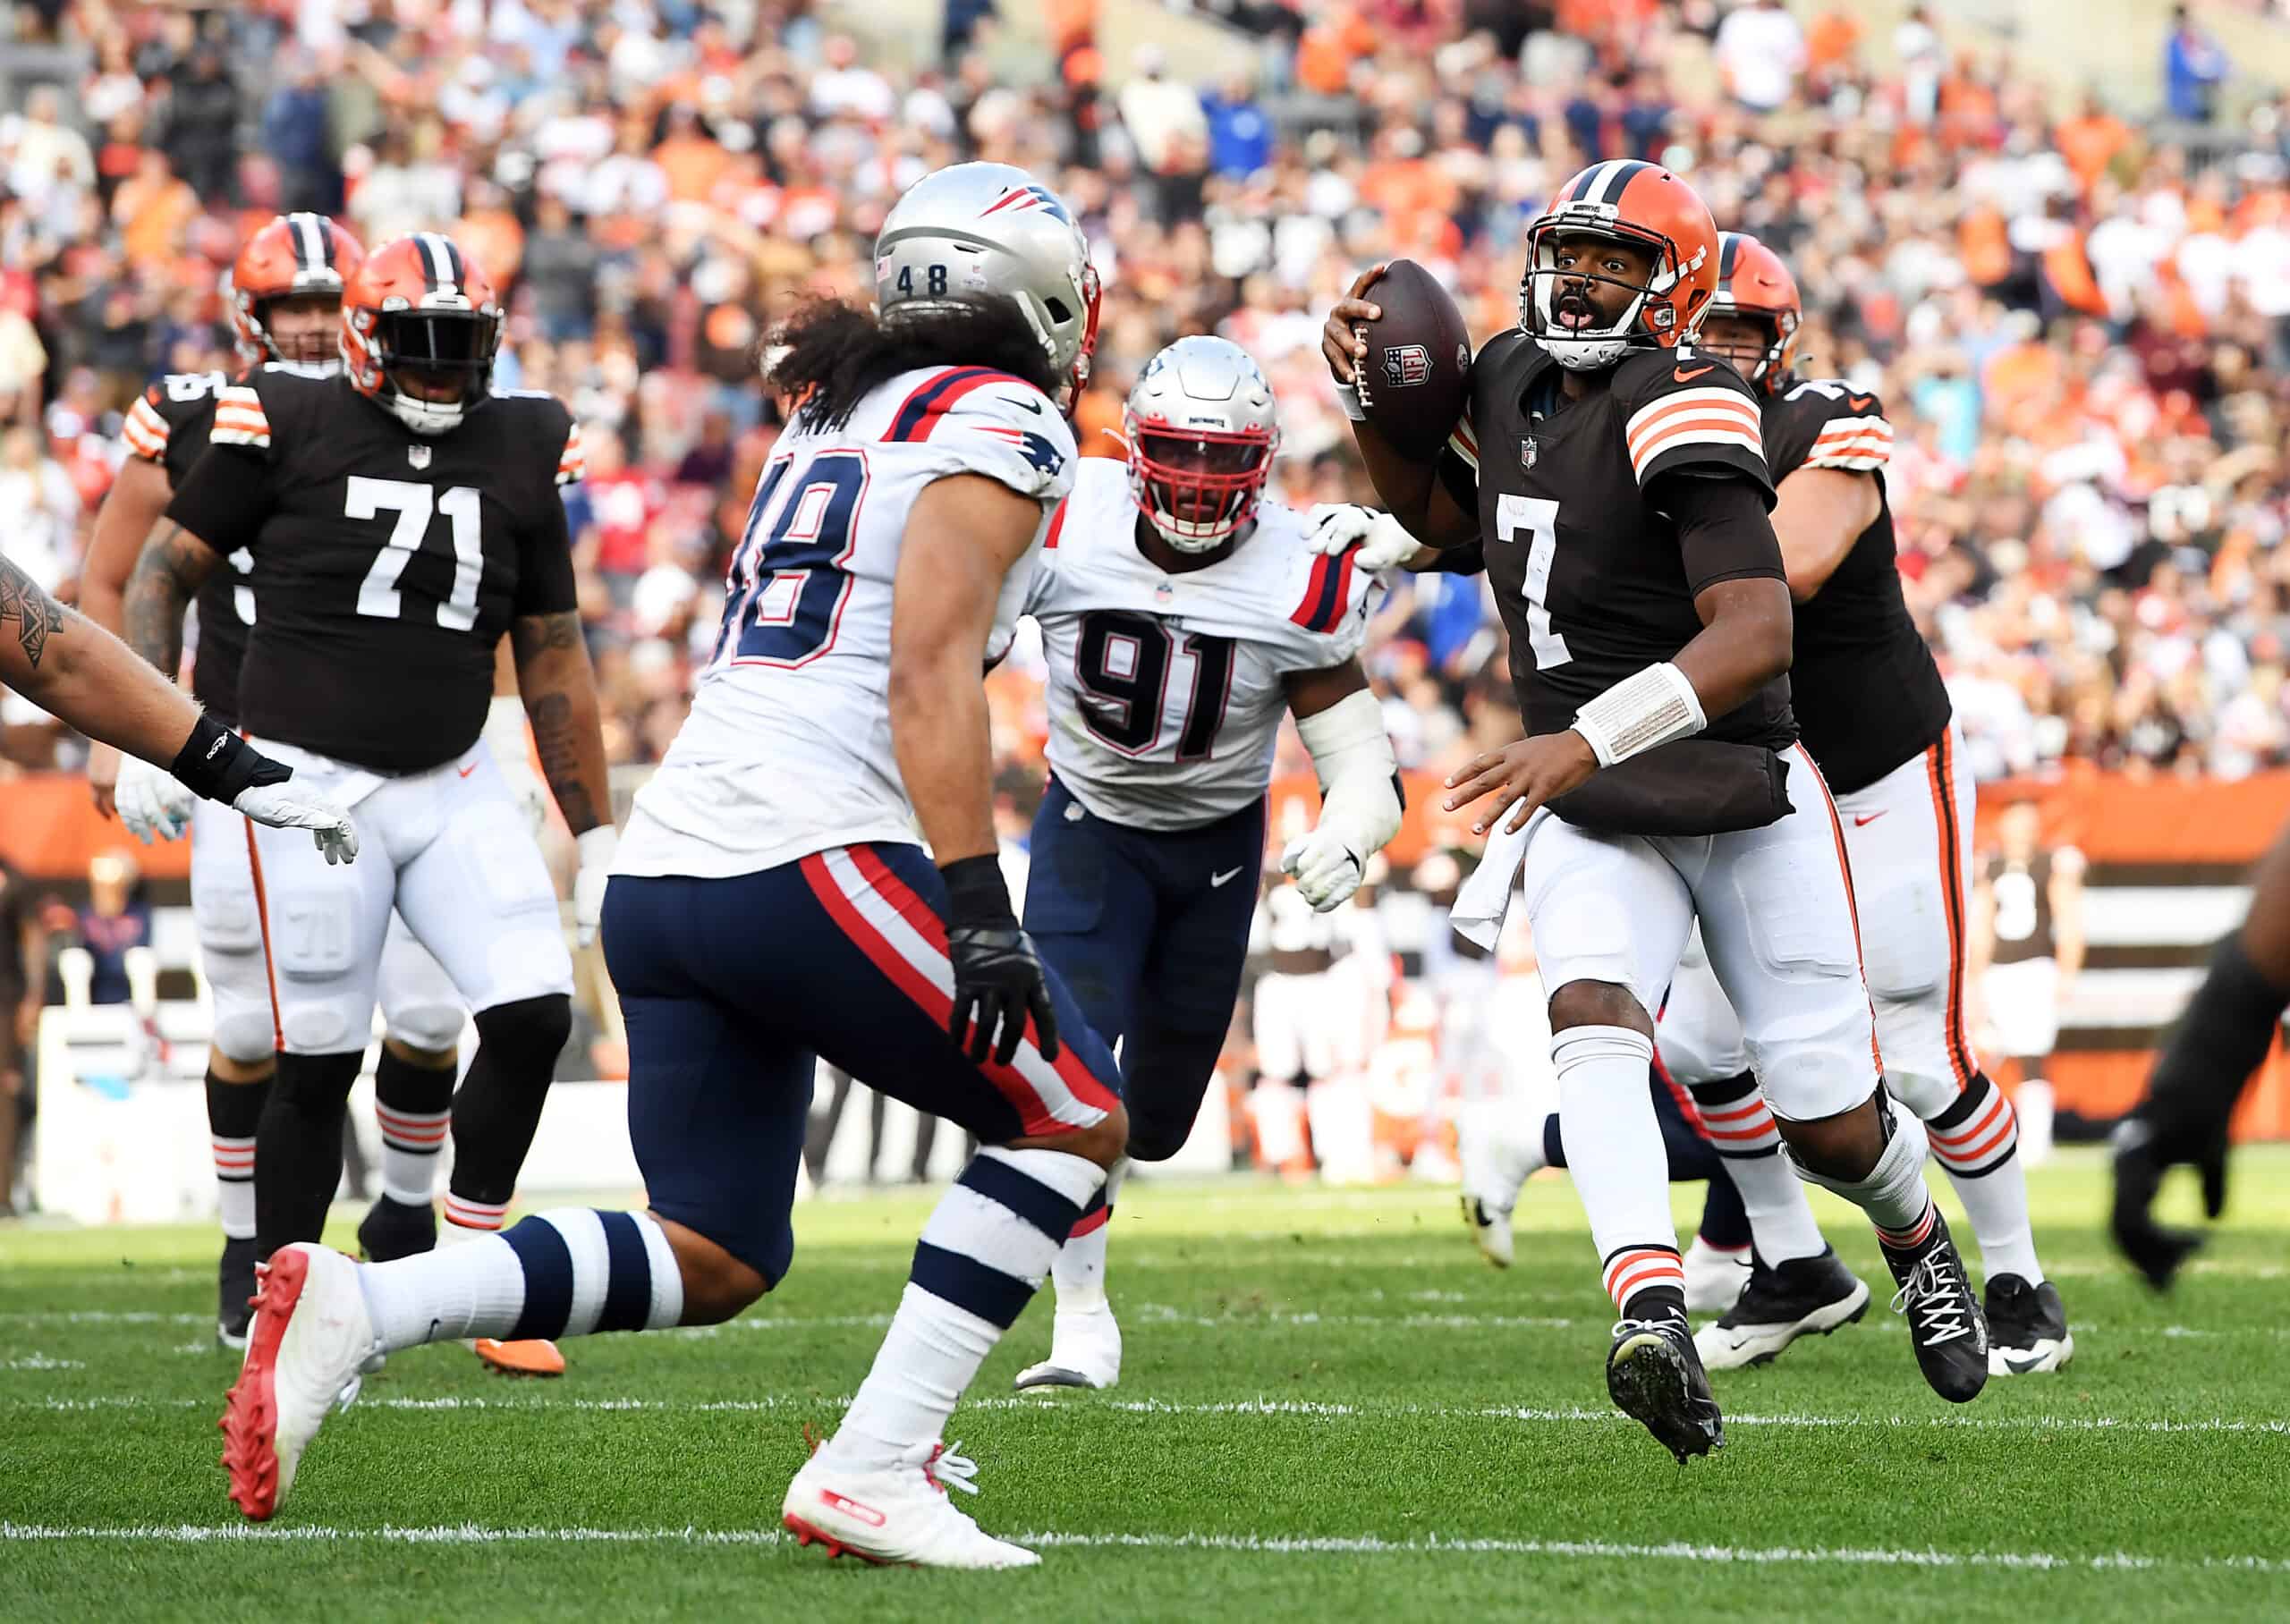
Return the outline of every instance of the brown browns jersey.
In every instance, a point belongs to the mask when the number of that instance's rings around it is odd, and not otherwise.
[[[1802,467],[1869,472],[1877,479],[1880,511],[1814,596],[1796,607],[1793,694],[1803,742],[1836,794],[1864,788],[1930,748],[1946,731],[1953,709],[1936,663],[1905,605],[1897,563],[1894,526],[1883,487],[1893,434],[1879,398],[1835,380],[1807,380],[1763,402],[1765,456],[1777,484]]]
[[[1441,477],[1458,503],[1480,517],[1480,546],[1511,640],[1512,672],[1531,735],[1565,730],[1583,703],[1650,664],[1670,660],[1701,630],[1696,594],[1727,579],[1784,578],[1779,551],[1768,533],[1734,556],[1704,561],[1691,579],[1675,525],[1650,495],[1666,477],[1684,472],[1748,479],[1772,503],[1754,396],[1727,363],[1689,348],[1634,352],[1615,368],[1607,386],[1568,402],[1561,393],[1562,368],[1522,331],[1492,339],[1472,364],[1470,407],[1441,461]],[[1711,721],[1704,737],[1780,749],[1795,740],[1788,679],[1779,678],[1738,708]]]
[[[377,770],[407,773],[435,767],[463,753],[478,738],[492,692],[495,647],[515,617],[567,612],[576,606],[567,523],[558,487],[584,472],[577,425],[563,404],[545,393],[496,393],[440,436],[420,436],[344,380],[266,368],[226,389],[216,402],[209,451],[178,491],[169,516],[218,550],[250,549],[261,592],[242,678],[239,723],[250,733]]]
[[[217,399],[233,380],[222,371],[169,375],[148,388],[128,412],[123,432],[130,454],[164,469],[171,488],[178,488],[207,448]],[[217,721],[232,725],[237,721],[241,669],[256,608],[248,579],[253,566],[250,553],[238,548],[228,554],[227,568],[211,575],[197,595],[198,634],[192,676],[192,694]]]

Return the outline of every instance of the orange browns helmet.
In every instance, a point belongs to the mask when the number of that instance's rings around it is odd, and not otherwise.
[[[1522,328],[1564,367],[1588,371],[1613,366],[1633,347],[1674,347],[1692,338],[1718,284],[1718,230],[1708,206],[1687,182],[1657,165],[1636,160],[1614,160],[1593,165],[1572,177],[1528,230],[1521,296]],[[1603,329],[1559,327],[1552,317],[1556,245],[1561,238],[1586,234],[1611,238],[1651,252],[1655,265],[1644,284],[1624,283],[1635,295],[1618,320]]]
[[[264,309],[271,300],[304,295],[331,295],[338,299],[366,258],[358,239],[321,214],[299,212],[275,217],[243,244],[230,272],[230,312],[240,359],[248,366],[301,359],[282,354],[267,330]]]
[[[347,377],[355,388],[385,407],[418,435],[435,436],[449,431],[488,398],[505,318],[489,277],[455,242],[439,233],[420,233],[395,239],[376,250],[351,280],[343,299],[341,343]],[[409,391],[403,380],[413,374],[421,387]],[[456,379],[460,388],[448,398],[442,391]]]
[[[1770,323],[1772,339],[1761,358],[1743,375],[1767,393],[1779,393],[1793,371],[1802,317],[1802,299],[1793,276],[1777,255],[1752,236],[1729,232],[1719,234],[1718,284],[1706,314],[1711,316],[1736,316]]]

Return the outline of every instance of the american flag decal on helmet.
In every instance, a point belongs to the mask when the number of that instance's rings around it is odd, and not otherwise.
[[[1018,212],[1044,211],[1063,223],[1070,224],[1073,223],[1063,202],[1052,191],[1038,184],[1008,190],[983,211],[981,217],[1006,211]]]

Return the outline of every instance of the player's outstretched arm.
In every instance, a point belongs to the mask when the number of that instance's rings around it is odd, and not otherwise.
[[[203,715],[193,701],[155,667],[104,629],[59,605],[11,562],[0,559],[0,684],[13,688],[78,731],[167,770],[195,793],[223,801],[267,824],[310,828],[330,861],[351,861],[357,843],[348,816],[328,804],[283,789],[292,773]]]
[[[949,1031],[975,1060],[1012,1061],[1031,1015],[1042,1053],[1054,1060],[1058,1049],[1056,1021],[1039,964],[1013,911],[1000,872],[991,812],[990,719],[981,676],[1005,579],[1027,554],[1042,520],[1043,503],[982,474],[942,476],[924,488],[909,512],[894,588],[888,696],[894,756],[947,890],[949,958],[955,977]]]
[[[1881,508],[1881,494],[1874,474],[1853,469],[1811,466],[1799,469],[1782,480],[1770,521],[1779,542],[1791,595],[1796,603],[1806,603],[1824,586],[1862,533],[1875,521]]]

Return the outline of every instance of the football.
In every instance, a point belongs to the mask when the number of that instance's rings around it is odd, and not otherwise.
[[[1359,398],[1369,419],[1396,449],[1412,455],[1431,454],[1444,443],[1467,405],[1472,347],[1462,312],[1446,289],[1421,264],[1404,258],[1393,261],[1362,297],[1381,307],[1381,318],[1359,325],[1369,348],[1355,376]]]

